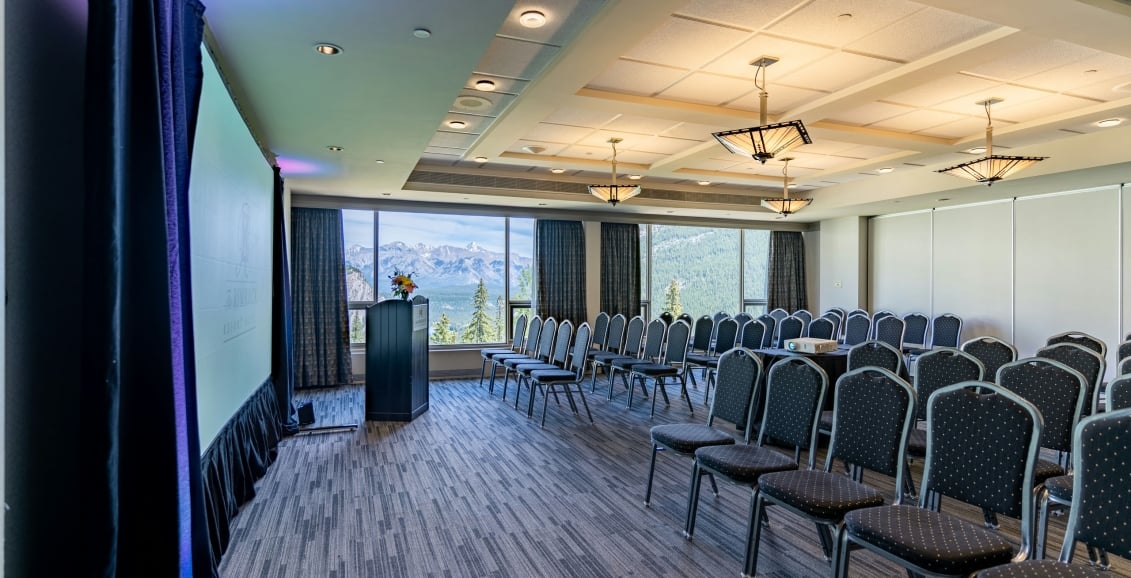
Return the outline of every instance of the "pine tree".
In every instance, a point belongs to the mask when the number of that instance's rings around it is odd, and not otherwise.
[[[435,344],[451,344],[456,342],[457,334],[452,330],[451,323],[446,313],[442,313],[440,319],[433,324],[431,335],[431,342]]]
[[[474,309],[470,321],[462,335],[462,341],[466,343],[485,343],[490,342],[495,334],[494,324],[487,312],[488,298],[489,298],[486,286],[481,277],[473,298],[473,305]]]
[[[664,310],[671,312],[674,317],[678,317],[683,311],[680,296],[680,287],[678,282],[674,277],[665,292],[664,301]]]
[[[502,342],[506,339],[505,333],[504,308],[503,296],[499,296],[496,300],[496,314],[494,322],[495,326],[495,341]]]
[[[532,296],[532,273],[530,265],[521,267],[518,273],[518,289],[511,299],[518,301],[523,301],[530,300]]]

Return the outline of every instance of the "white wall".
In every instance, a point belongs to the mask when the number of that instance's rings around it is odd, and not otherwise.
[[[869,277],[873,287],[870,309],[891,309],[900,315],[915,309],[932,316],[950,311],[964,318],[963,339],[989,334],[1012,342],[1023,356],[1031,356],[1053,334],[1068,331],[1083,331],[1104,340],[1109,345],[1109,378],[1115,349],[1129,323],[1127,308],[1131,301],[1127,280],[1131,212],[1124,201],[1129,187],[1110,186],[905,214],[872,218]]]
[[[847,309],[865,306],[867,302],[867,273],[868,219],[860,217],[846,217],[822,221],[820,225],[819,246],[819,277],[820,288],[816,293],[821,308],[840,307]]]

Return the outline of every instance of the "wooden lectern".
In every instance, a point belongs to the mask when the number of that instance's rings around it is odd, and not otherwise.
[[[428,300],[420,295],[410,300],[391,299],[374,304],[366,309],[366,419],[378,421],[410,421],[427,411],[429,402],[428,385],[429,362],[428,325]]]

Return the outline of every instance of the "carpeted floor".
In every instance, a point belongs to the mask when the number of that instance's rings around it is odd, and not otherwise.
[[[231,543],[220,567],[224,577],[583,576],[734,576],[741,572],[750,490],[720,482],[720,497],[703,492],[694,542],[681,538],[692,462],[679,456],[659,455],[651,509],[642,505],[649,455],[648,428],[663,423],[705,420],[702,392],[693,390],[695,416],[671,389],[672,407],[659,403],[655,419],[648,419],[648,401],[637,398],[634,409],[626,411],[624,390],[610,403],[602,391],[587,396],[596,424],[570,413],[566,402],[556,408],[552,400],[545,430],[512,406],[513,388],[506,404],[470,379],[432,382],[430,410],[411,423],[363,422],[364,386],[299,392],[298,398],[315,401],[317,425],[364,423],[359,431],[295,436],[282,442],[278,461],[257,486],[257,494],[234,521]],[[764,532],[758,575],[778,577],[828,576],[813,525],[778,509],[770,508],[771,528]],[[856,551],[852,558],[852,576],[898,576],[904,572],[876,556]],[[1063,517],[1053,520],[1049,550],[1055,558],[1063,535]],[[980,513],[944,501],[944,509],[978,521]],[[865,480],[890,493],[893,481],[878,475]],[[1016,540],[1017,522],[1002,518],[1002,533]],[[1119,559],[1114,573],[1131,574],[1129,564]],[[1080,548],[1077,561],[1087,559]]]

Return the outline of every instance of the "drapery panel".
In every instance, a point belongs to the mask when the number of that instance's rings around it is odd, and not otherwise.
[[[344,260],[342,215],[340,210],[330,209],[294,208],[292,214],[293,286],[292,318],[294,325],[294,388],[335,386],[350,383],[352,376],[352,367],[348,329],[348,308]]]
[[[272,304],[272,380],[275,390],[279,424],[286,435],[295,433],[299,427],[297,413],[292,403],[294,384],[294,351],[292,305],[287,247],[286,218],[284,211],[284,184],[279,167],[274,167],[274,210]]]
[[[544,318],[553,317],[560,321],[569,319],[577,325],[587,320],[585,260],[585,235],[581,222],[538,219],[535,224],[536,297],[534,306],[538,315]]]
[[[197,0],[105,0],[89,2],[84,128],[86,182],[84,212],[82,289],[75,311],[81,311],[81,395],[83,435],[77,440],[82,468],[82,576],[214,576],[203,507],[196,400],[189,251],[188,190],[191,146],[200,94],[203,6]]]
[[[600,304],[601,310],[612,316],[619,313],[629,318],[639,314],[641,305],[640,249],[639,224],[601,223],[601,285]]]
[[[791,312],[808,308],[805,272],[805,250],[802,232],[790,231],[772,231],[770,239],[768,271],[767,310],[778,308]]]

